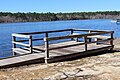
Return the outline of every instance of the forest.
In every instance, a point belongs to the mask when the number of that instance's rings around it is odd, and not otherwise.
[[[20,12],[15,13],[7,12],[0,12],[0,23],[11,23],[15,22],[13,23],[18,22],[32,22],[47,21],[51,21],[66,20],[77,20],[92,19],[120,19],[120,11],[99,11],[95,12],[81,12],[65,13],[49,13],[51,12],[45,13],[40,13],[32,12],[34,13],[30,12],[26,13]]]

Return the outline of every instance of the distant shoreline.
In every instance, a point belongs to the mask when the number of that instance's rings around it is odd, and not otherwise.
[[[58,20],[54,21],[33,21],[37,23],[38,22],[51,22],[64,21],[76,21],[74,20]],[[19,23],[33,23],[31,22],[8,22],[6,23],[0,23],[1,24],[6,24]],[[82,20],[96,20],[94,19],[79,19]]]
[[[0,23],[11,23],[26,22],[35,22],[50,21],[55,21],[70,20],[79,20],[94,19],[116,19],[120,17],[120,11],[101,11],[97,12],[81,12],[65,13],[49,13],[51,12],[45,13],[35,13],[37,12],[32,13],[28,12],[30,13],[23,13],[17,12],[19,13],[4,12],[0,12]]]
[[[52,21],[35,21],[23,22],[0,22],[0,24],[13,23],[28,23],[31,22],[29,23],[34,22],[49,22],[62,21],[74,21],[72,20],[56,20]],[[95,19],[76,19],[79,20],[97,20]]]

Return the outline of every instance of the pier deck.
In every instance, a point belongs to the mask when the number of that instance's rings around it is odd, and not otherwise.
[[[25,33],[13,34],[13,39],[12,44],[13,42],[13,48],[14,56],[8,58],[2,59],[0,61],[0,67],[8,67],[18,65],[30,63],[39,62],[41,62],[39,61],[47,63],[51,60],[53,60],[57,57],[59,59],[70,58],[76,56],[80,56],[94,53],[106,50],[112,50],[114,46],[113,45],[113,31],[104,31],[86,30],[81,30],[71,29],[66,29],[68,30],[49,31],[43,32]],[[71,31],[71,35],[60,36],[50,37],[49,38],[48,33],[58,32],[62,32],[65,31]],[[32,39],[34,38],[30,35],[33,34],[45,34],[45,36],[42,40],[42,38],[38,39]],[[44,45],[36,46],[34,45],[33,47],[33,41],[34,41],[43,40],[45,44]],[[81,31],[90,32],[85,34],[72,35],[73,33],[73,31]],[[57,43],[48,43],[51,41],[62,40],[64,39],[70,39],[69,41],[65,41]],[[28,40],[17,40],[16,37],[23,38],[28,38]],[[24,47],[18,47],[15,45],[21,45]],[[27,44],[21,42],[26,42],[26,41],[30,42]],[[81,42],[79,39],[80,37],[82,40]],[[107,33],[109,36],[106,37]],[[93,36],[97,36],[97,37],[91,37]],[[18,55],[16,57],[16,54],[20,54]],[[101,39],[100,37],[101,35],[102,37]],[[76,41],[74,40],[75,38],[76,40]],[[104,35],[104,39],[103,37]],[[99,35],[99,38],[98,36]],[[99,39],[96,39],[97,38]],[[60,57],[62,58],[59,58]]]
[[[84,54],[85,55],[89,53],[93,54],[92,53],[94,52],[92,51],[97,52],[110,49],[113,47],[110,45],[105,45],[101,44],[97,45],[94,43],[92,44],[88,44],[88,51],[85,51],[84,47],[85,47],[84,45],[80,45],[72,47],[64,48],[53,50],[52,49],[49,53],[49,57],[51,57],[48,59],[60,56],[68,56],[68,58],[70,54],[71,55],[75,56],[76,54],[79,55],[77,54],[82,55]],[[24,63],[28,61],[29,62],[33,60],[34,62],[34,60],[38,60],[39,62],[39,59],[44,60],[45,56],[44,57],[44,52],[39,52],[41,53],[36,53],[24,55],[11,57],[12,58],[8,58],[1,60],[0,59],[0,64],[1,68],[3,66],[11,65],[20,64]],[[62,46],[66,45],[65,46],[69,44],[69,45],[71,44],[75,44],[80,43],[82,42],[70,41],[68,42],[67,42],[52,44],[51,43],[50,48],[53,48],[58,47],[62,45]],[[44,46],[34,46],[34,48],[43,49]]]

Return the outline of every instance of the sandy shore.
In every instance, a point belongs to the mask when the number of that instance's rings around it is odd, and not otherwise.
[[[41,64],[36,64],[28,65],[17,67],[5,69],[1,69],[0,72],[0,80],[120,80],[120,38],[114,40],[115,50],[111,53],[102,54],[97,56],[93,56],[84,58],[71,61],[59,62],[53,63],[47,64],[49,65]]]

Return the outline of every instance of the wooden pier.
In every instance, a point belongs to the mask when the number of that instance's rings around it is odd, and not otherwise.
[[[52,59],[53,61],[56,56],[59,59],[65,58],[63,57],[64,55],[66,59],[67,58],[77,56],[90,54],[106,50],[112,50],[114,46],[113,43],[113,31],[90,30],[72,29],[65,29],[63,30],[46,31],[40,32],[20,33],[14,33],[12,34],[13,52],[13,56],[8,58],[2,59],[0,61],[0,67],[15,65],[27,63],[33,63],[34,61],[36,62],[42,60],[43,62],[43,59],[45,63],[47,63]],[[65,32],[70,33],[66,35],[66,34],[59,36],[49,36],[53,33],[63,33],[61,32]],[[36,45],[32,44],[36,41],[41,41],[42,43],[41,45],[39,44]],[[40,35],[40,34],[44,35],[43,37],[39,37],[35,38],[34,35]],[[64,41],[59,41],[59,40],[63,40]],[[59,42],[54,42],[54,41],[58,41]],[[76,33],[78,34],[73,34]],[[52,42],[53,40],[53,44]],[[18,46],[19,45],[21,46]],[[60,58],[61,57],[63,58]]]

